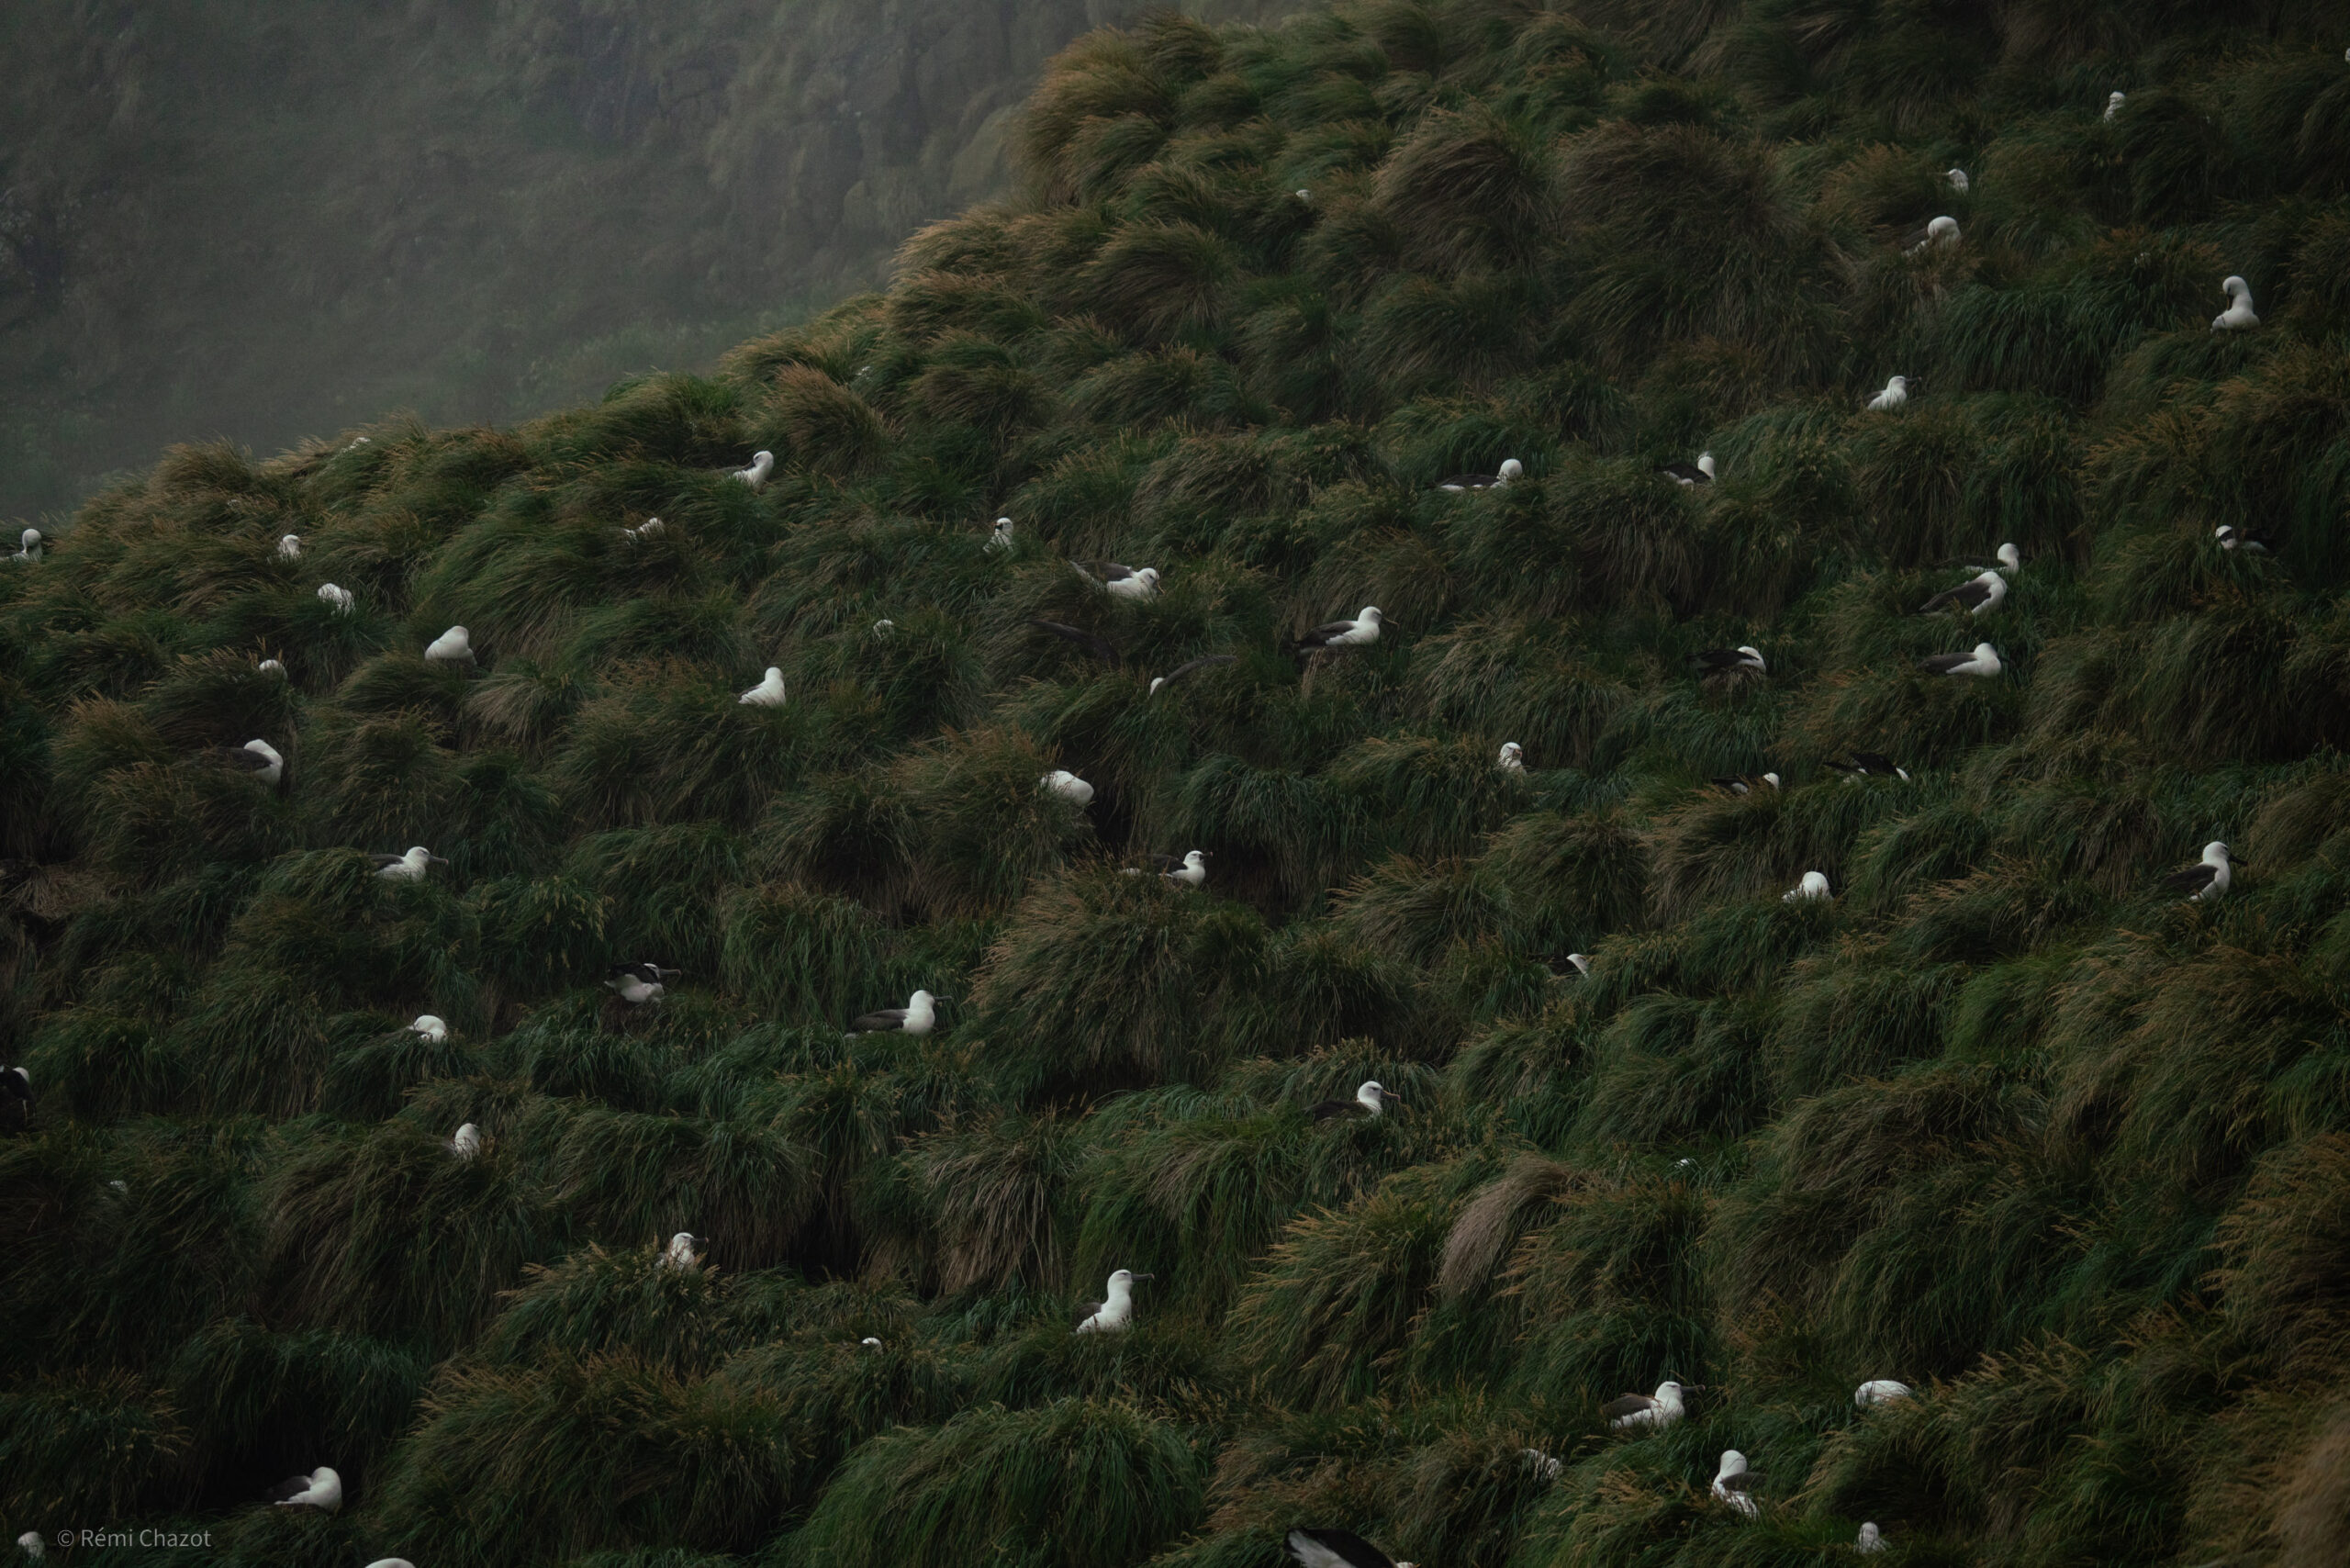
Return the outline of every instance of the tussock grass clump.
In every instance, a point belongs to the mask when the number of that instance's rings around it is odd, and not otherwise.
[[[1042,1565],[1140,1558],[1196,1524],[1204,1504],[1205,1456],[1182,1429],[1123,1403],[1064,1400],[1031,1411],[974,1409],[933,1430],[906,1429],[874,1439],[851,1459],[810,1518],[781,1549],[784,1562],[946,1565],[1013,1551],[1013,1560]]]

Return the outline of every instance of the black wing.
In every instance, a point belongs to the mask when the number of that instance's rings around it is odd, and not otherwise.
[[[1702,485],[1711,483],[1711,478],[1702,469],[1692,464],[1682,462],[1675,462],[1662,466],[1658,472],[1684,485]]]
[[[272,766],[270,759],[241,745],[214,747],[210,754],[222,764],[253,772],[263,771]]]
[[[1744,796],[1750,792],[1751,787],[1747,781],[1741,778],[1718,777],[1710,779],[1711,783],[1726,790],[1735,796]]]
[[[1081,1325],[1102,1309],[1106,1303],[1102,1301],[1093,1301],[1083,1304],[1075,1320],[1078,1325]]]
[[[270,1488],[264,1496],[272,1502],[285,1501],[308,1491],[312,1484],[308,1476],[297,1476],[282,1482]]]
[[[1601,1406],[1602,1416],[1613,1419],[1657,1407],[1658,1402],[1652,1396],[1630,1394]]]
[[[1946,675],[1973,661],[1974,655],[1971,652],[1930,656],[1920,661],[1919,667],[1929,672]]]
[[[1135,576],[1135,569],[1115,562],[1085,562],[1074,564],[1082,567],[1089,567],[1105,582],[1123,581]]]
[[[0,1073],[0,1092],[28,1105],[33,1100],[28,1075],[22,1068],[11,1068]]]
[[[1936,595],[1920,608],[1919,613],[1926,613],[1947,605],[1955,604],[1971,610],[1989,598],[1990,588],[1981,582],[1972,581]]]
[[[1361,1109],[1359,1102],[1335,1099],[1318,1103],[1311,1107],[1310,1114],[1314,1120],[1320,1121],[1352,1113]]]
[[[1103,663],[1115,664],[1119,658],[1118,650],[1109,640],[1096,633],[1056,622],[1032,619],[1027,622],[1075,644]]]
[[[1896,763],[1882,754],[1865,751],[1853,751],[1849,754],[1859,770],[1867,773],[1892,776],[1898,772]]]
[[[1746,663],[1746,655],[1738,650],[1716,648],[1701,651],[1693,656],[1694,662],[1711,669],[1734,668]]]
[[[403,855],[383,854],[370,855],[371,862],[378,868],[405,863],[407,857]]]
[[[860,1016],[854,1020],[850,1027],[855,1032],[889,1032],[901,1029],[908,1014],[906,1009],[884,1009]]]
[[[1171,684],[1204,668],[1237,662],[1237,655],[1220,654],[1199,657],[1181,665],[1161,678],[1161,685]]]
[[[1318,646],[1326,644],[1330,639],[1352,631],[1359,625],[1355,620],[1346,620],[1321,624],[1298,638],[1300,645]]]
[[[1493,487],[1498,483],[1499,476],[1495,475],[1482,475],[1465,474],[1449,476],[1438,482],[1437,488],[1449,491],[1478,490]]]
[[[2189,892],[2199,892],[2210,885],[2216,875],[2215,868],[2208,865],[2199,865],[2184,870],[2169,874],[2164,878],[2164,886]]]
[[[1392,1559],[1360,1537],[1344,1529],[1299,1528],[1290,1530],[1286,1543],[1293,1558],[1304,1568],[1395,1568]]]

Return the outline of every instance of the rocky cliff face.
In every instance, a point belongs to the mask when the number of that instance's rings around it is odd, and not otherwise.
[[[437,421],[509,419],[588,395],[626,371],[697,363],[752,329],[878,282],[904,235],[999,188],[1004,126],[1049,54],[1082,30],[1142,11],[1142,0],[713,0],[686,7],[643,0],[510,0],[478,8],[353,0],[21,0],[0,10],[0,55],[18,63],[0,106],[0,517],[67,507],[107,470],[143,463],[169,442],[224,436],[265,451],[397,405]],[[1187,8],[1223,18],[1291,7],[1225,0]]]

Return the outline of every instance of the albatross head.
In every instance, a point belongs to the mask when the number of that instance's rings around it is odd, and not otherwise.
[[[1505,484],[1522,478],[1524,472],[1523,464],[1518,460],[1513,457],[1505,460],[1499,466],[1497,476],[1500,481]]]
[[[1375,628],[1381,626],[1383,622],[1382,612],[1375,606],[1366,606],[1359,612],[1358,621]]]
[[[1746,1456],[1737,1450],[1727,1450],[1720,1455],[1717,1481],[1746,1473],[1748,1466]]]
[[[2232,300],[2248,297],[2250,293],[2247,282],[2240,275],[2231,275],[2223,280],[2222,286],[2224,295]]]
[[[1391,1098],[1400,1100],[1401,1096],[1394,1096],[1375,1081],[1366,1081],[1359,1088],[1356,1099],[1376,1114],[1381,1114],[1385,1100]]]

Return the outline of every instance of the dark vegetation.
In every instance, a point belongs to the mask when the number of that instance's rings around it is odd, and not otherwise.
[[[2350,1546],[2350,38],[2317,4],[1603,3],[1575,18],[1500,0],[1368,0],[1254,32],[1167,19],[1074,45],[1026,109],[1027,197],[922,231],[887,294],[514,431],[380,424],[267,462],[194,445],[93,500],[39,564],[0,573],[0,854],[8,857],[0,1048],[39,1091],[29,1132],[0,1144],[0,1514],[17,1529],[187,1520],[225,1564],[1024,1564],[1271,1566],[1292,1523],[1341,1524],[1434,1568],[1818,1563],[1879,1522],[1896,1562],[2339,1564]],[[2022,549],[1990,681],[1919,675],[1978,630],[1914,610],[2007,540]],[[1598,1403],[1670,1377],[1698,1386],[1684,1423],[1643,1438],[1604,1431]],[[1073,1310],[1118,1266],[1153,1273],[1127,1334],[1072,1337]],[[1367,603],[1390,617],[1381,643],[1300,667],[1289,640]],[[2249,862],[2226,899],[2188,904],[2160,881],[2216,837]],[[253,1504],[267,1483],[329,1463],[350,1489],[333,1518]],[[599,979],[640,959],[686,971],[658,1004],[616,1015]],[[937,992],[935,1034],[844,1036],[846,1019]],[[259,735],[288,757],[282,793],[200,755]],[[1705,1493],[1729,1447],[1763,1475],[1751,1524]],[[1158,598],[1109,599],[1069,558],[1157,566]],[[375,878],[365,857],[420,843],[451,862],[412,885]],[[1196,892],[1119,868],[1195,847],[1214,857]],[[1689,655],[1747,642],[1769,676],[1701,682]],[[1371,1077],[1400,1097],[1382,1119],[1307,1116]],[[2249,280],[2264,326],[2214,334],[2226,274]],[[471,628],[479,673],[419,657],[450,623]],[[1430,487],[1514,455],[1527,477],[1483,494]],[[676,1229],[711,1237],[707,1270],[655,1267]],[[1947,212],[1964,242],[1908,256],[1901,237]],[[1148,677],[1219,651],[1239,657],[1147,699]],[[1857,1415],[1854,1384],[1889,1376],[1919,1397]],[[1911,781],[1829,770],[1857,747],[1900,762]],[[1705,449],[1719,481],[1684,488],[1655,471]],[[1035,787],[1064,767],[1099,791],[1082,810]],[[760,493],[724,476],[763,447],[778,469]],[[1860,411],[1894,372],[1914,378],[1905,410]],[[773,664],[788,705],[735,701]],[[1109,637],[1107,664],[1034,620]],[[1832,902],[1779,897],[1818,869]]]

